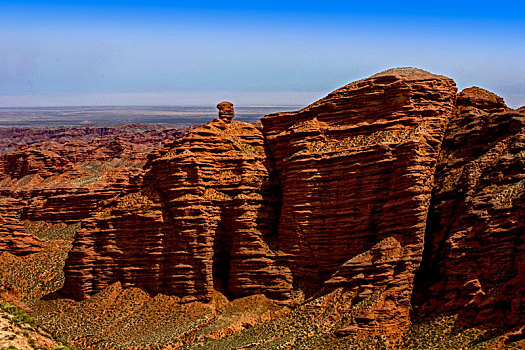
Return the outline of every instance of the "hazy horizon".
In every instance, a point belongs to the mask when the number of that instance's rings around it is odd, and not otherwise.
[[[206,124],[219,116],[216,106],[65,106],[63,107],[0,107],[0,128],[25,127],[59,127],[70,126],[74,127],[127,125],[132,124],[161,124],[182,127]],[[246,122],[254,122],[266,115],[277,112],[284,112],[299,109],[299,106],[236,106],[235,115],[236,120]]]
[[[202,94],[198,92],[182,94],[176,93],[142,93],[117,94],[113,93],[103,94],[66,94],[19,96],[0,96],[0,108],[41,108],[64,107],[154,107],[158,106],[187,107],[214,107],[219,102],[224,100],[233,101],[236,107],[287,107],[291,106],[298,107],[305,106],[323,97],[329,92],[289,92],[261,93],[236,93],[222,92]]]
[[[484,1],[431,1],[424,4],[415,1],[395,2],[379,1],[372,3],[293,1],[279,4],[232,1],[218,3],[210,1],[183,3],[168,1],[110,1],[0,1],[0,107],[104,106],[209,105],[228,99],[238,105],[306,105],[347,84],[393,67],[415,67],[455,79],[459,90],[477,85],[503,97],[509,106],[515,108],[525,105],[525,5],[516,0],[499,3]]]

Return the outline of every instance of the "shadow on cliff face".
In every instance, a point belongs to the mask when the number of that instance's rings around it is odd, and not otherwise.
[[[316,334],[319,325],[327,335],[341,337],[363,333],[399,335],[416,319],[444,314],[457,314],[456,329],[477,324],[502,328],[522,324],[522,287],[523,225],[523,115],[503,108],[497,98],[487,102],[464,94],[457,99],[465,105],[455,105],[456,89],[453,80],[414,69],[392,70],[345,86],[303,110],[266,116],[263,120],[263,133],[251,124],[217,119],[151,155],[142,190],[117,198],[112,207],[89,220],[77,236],[66,269],[66,290],[77,292],[81,299],[106,289],[117,280],[125,287],[137,286],[162,299],[162,293],[172,294],[174,302],[187,305],[196,302],[213,303],[218,290],[231,299],[263,294],[279,302],[290,302],[297,286],[310,298],[294,314],[304,319],[286,321],[300,338],[304,328]],[[327,326],[316,322],[318,314],[325,313]],[[277,322],[267,327],[283,336]],[[483,108],[496,111],[489,118]],[[130,289],[129,296],[140,292]]]
[[[87,222],[77,239],[66,265],[66,282],[63,291],[80,299],[101,290],[110,284],[119,281],[125,286],[137,286],[150,293],[165,293],[182,297],[185,302],[210,300],[214,290],[218,290],[230,298],[235,298],[262,293],[281,301],[290,300],[291,277],[278,252],[272,249],[268,243],[275,234],[280,193],[267,167],[266,150],[262,133],[254,125],[236,121],[217,119],[182,138],[151,154],[145,172],[142,189],[116,198],[110,206]]]
[[[231,252],[233,244],[232,228],[235,227],[234,222],[236,215],[234,206],[225,206],[220,209],[220,219],[216,229],[213,244],[213,288],[223,294],[231,300],[232,296],[229,290],[229,281],[232,257],[231,256]]]
[[[414,321],[428,320],[441,314],[456,315],[454,330],[476,327],[490,330],[497,334],[521,327],[525,321],[522,298],[525,292],[523,262],[525,183],[525,114],[507,108],[500,97],[479,88],[469,88],[458,95],[457,113],[449,123],[435,176],[435,183],[427,223],[423,261],[416,277],[412,300]]]

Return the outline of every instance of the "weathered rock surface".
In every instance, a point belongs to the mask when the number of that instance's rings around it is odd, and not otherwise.
[[[410,300],[414,274],[421,260],[426,219],[436,161],[446,125],[454,110],[456,88],[452,80],[415,69],[396,69],[347,85],[301,111],[271,115],[262,119],[270,153],[265,150],[263,134],[252,125],[229,121],[233,115],[227,102],[219,104],[220,118],[150,155],[142,190],[116,200],[114,204],[88,222],[78,234],[66,265],[66,281],[63,292],[81,299],[117,281],[156,293],[161,292],[182,296],[188,300],[208,300],[214,288],[234,297],[259,293],[281,300],[290,300],[293,283],[308,294],[321,288],[331,290],[343,286],[355,292],[354,304],[366,299],[373,305],[348,321],[359,329],[377,329],[378,325],[405,326],[409,323]],[[281,189],[271,180],[274,163],[279,176]],[[282,190],[282,204],[280,220],[277,213]],[[274,230],[279,219],[277,235]]]
[[[419,275],[415,296],[418,316],[427,317],[443,313],[448,314],[458,314],[457,326],[478,326],[491,328],[510,329],[522,326],[525,322],[525,111],[514,111],[508,108],[500,97],[479,88],[469,88],[458,94],[458,112],[449,124],[437,170],[431,210],[427,227],[425,254],[425,260]]]
[[[33,220],[72,222],[75,218],[84,218],[66,263],[63,295],[81,299],[110,290],[116,281],[133,295],[136,286],[153,295],[170,294],[175,303],[212,302],[218,291],[231,299],[260,294],[282,303],[304,302],[288,320],[269,322],[266,343],[294,345],[295,339],[310,338],[308,345],[321,344],[329,334],[332,340],[381,333],[388,336],[402,334],[410,324],[411,316],[429,317],[444,314],[447,332],[452,323],[466,327],[484,325],[502,330],[517,329],[523,325],[524,188],[524,110],[510,110],[500,97],[479,88],[469,88],[458,95],[453,80],[416,69],[405,68],[386,71],[345,86],[300,111],[272,114],[262,119],[262,128],[235,121],[232,103],[219,103],[219,118],[149,154],[145,169],[131,173],[120,167],[96,172],[114,180],[87,180],[84,175],[47,187],[59,177],[8,177],[2,184],[11,196],[31,203],[22,215]],[[204,337],[196,329],[183,336],[185,343],[217,335],[221,340],[229,331],[243,333],[241,317],[235,327],[210,327]],[[126,151],[126,140],[117,140],[96,159],[108,159]],[[253,338],[235,340],[249,347]],[[39,204],[34,198],[50,198]],[[69,186],[73,180],[84,185]],[[79,170],[89,170],[85,163]]]
[[[107,209],[85,223],[77,235],[65,269],[66,279],[63,292],[79,299],[101,290],[109,284],[119,281],[125,286],[138,286],[151,293],[161,292],[183,297],[184,301],[209,300],[215,289],[234,297],[263,293],[274,299],[289,300],[291,291],[291,277],[289,269],[283,266],[280,254],[272,249],[271,242],[275,235],[279,195],[267,159],[263,135],[256,127],[247,123],[218,119],[169,144],[164,148],[150,154],[141,190],[116,199]]]
[[[227,123],[231,122],[235,115],[234,110],[233,104],[232,103],[227,101],[223,101],[218,104],[217,107],[219,111],[219,119]]]
[[[42,178],[46,178],[55,174],[72,173],[79,176],[81,173],[75,166],[66,159],[51,151],[43,151],[34,149],[28,146],[23,146],[12,152],[0,155],[0,178],[8,176],[12,178],[19,179],[29,175],[33,175],[37,174]]]
[[[0,150],[4,152],[12,151],[24,145],[29,145],[35,149],[52,151],[74,163],[89,161],[107,161],[115,158],[127,160],[133,162],[142,162],[152,149],[162,147],[163,143],[177,139],[186,133],[192,128],[178,129],[169,126],[157,125],[130,124],[130,125],[95,127],[70,127],[48,128],[0,128]]]
[[[0,128],[0,290],[5,290],[19,298],[37,298],[55,291],[64,285],[63,266],[68,252],[71,248],[72,236],[79,227],[79,222],[93,215],[110,198],[127,191],[136,191],[140,186],[143,173],[142,167],[150,150],[159,147],[163,142],[175,139],[186,132],[158,125],[127,125],[115,127],[44,128]]]
[[[72,223],[78,222],[91,216],[98,210],[105,201],[123,192],[136,189],[140,183],[140,178],[143,172],[140,168],[129,167],[110,168],[65,182],[59,185],[36,187],[29,192],[15,194],[27,196],[28,205],[23,211],[22,218],[26,220],[37,221]]]
[[[414,273],[420,264],[427,213],[436,161],[447,122],[454,112],[456,89],[453,80],[417,69],[405,68],[390,70],[350,84],[331,93],[326,97],[299,111],[275,114],[262,118],[265,135],[281,181],[283,201],[278,231],[279,249],[289,255],[295,285],[315,291],[323,286],[329,290],[342,286],[355,291],[354,303],[373,295],[373,305],[348,321],[357,328],[378,330],[379,324],[385,331],[400,330],[409,323],[410,302]]]
[[[123,191],[137,189],[142,173],[141,167],[145,164],[147,155],[153,148],[158,148],[165,142],[176,139],[192,128],[181,130],[159,125],[145,125],[135,124],[112,127],[74,127],[52,128],[0,128],[0,150],[7,153],[0,154],[0,196],[14,198],[27,202],[19,216],[23,220],[72,223],[78,222],[92,215],[102,202],[115,196]],[[8,152],[13,146],[17,149]]]
[[[8,198],[0,198],[0,255],[4,252],[9,252],[14,255],[22,256],[38,252],[43,249],[44,243],[38,238],[26,233],[19,216],[21,208],[24,203]]]
[[[109,199],[127,189],[134,189],[140,184],[139,180],[143,173],[142,169],[134,167],[87,167],[88,171],[83,170],[53,152],[36,150],[27,146],[23,146],[17,150],[3,155],[4,163],[3,172],[0,176],[0,195],[6,197],[23,201],[27,204],[20,209],[20,218],[24,220],[54,222],[64,222],[71,223],[78,222],[92,215],[98,208],[102,201]]]

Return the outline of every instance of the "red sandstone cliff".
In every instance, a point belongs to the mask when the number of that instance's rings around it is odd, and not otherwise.
[[[25,203],[8,198],[0,198],[0,255],[4,252],[9,252],[10,254],[22,256],[38,252],[43,249],[44,243],[39,239],[31,235],[27,234],[19,216],[21,208]]]
[[[354,304],[366,298],[373,298],[373,305],[349,322],[349,327],[372,328],[408,324],[413,276],[421,260],[426,219],[436,161],[446,124],[453,113],[456,89],[453,80],[416,69],[394,69],[351,84],[333,92],[323,99],[300,111],[270,115],[262,119],[265,134],[282,183],[283,201],[278,232],[279,248],[292,256],[292,271],[296,285],[316,290],[323,285],[327,290],[342,286],[355,292]]]
[[[78,235],[66,266],[66,283],[63,291],[80,299],[118,280],[147,290],[184,296],[188,299],[206,300],[214,287],[234,297],[261,292],[277,299],[290,299],[292,283],[307,292],[323,287],[328,290],[343,286],[356,292],[354,303],[373,297],[372,306],[351,320],[349,325],[376,329],[379,324],[407,325],[414,271],[420,264],[426,218],[436,162],[446,124],[453,113],[455,97],[455,84],[450,79],[414,69],[396,69],[345,86],[301,111],[267,116],[262,121],[270,153],[265,152],[263,135],[251,125],[222,119],[213,122],[153,154],[148,163],[142,191],[123,198],[87,224]],[[274,161],[282,188],[272,195],[270,177]],[[277,235],[271,232],[276,220],[277,196],[281,190],[283,200]],[[138,239],[131,239],[139,232],[145,233]]]
[[[458,112],[450,122],[445,137],[437,171],[431,210],[428,221],[423,265],[419,277],[415,297],[418,315],[425,317],[443,313],[460,314],[456,322],[458,327],[468,326],[507,329],[523,326],[525,320],[525,111],[514,111],[508,108],[500,97],[480,88],[469,88],[458,94]]]
[[[66,279],[63,291],[79,299],[98,291],[118,280],[125,286],[133,285],[154,293],[162,292],[183,297],[185,301],[210,299],[215,289],[234,297],[263,293],[275,299],[286,300],[290,298],[291,278],[289,270],[283,266],[279,253],[272,249],[271,241],[275,239],[274,224],[277,219],[278,195],[268,162],[262,132],[250,124],[219,118],[149,156],[142,190],[117,199],[114,204],[83,225],[83,229],[78,233],[65,267]]]
[[[0,155],[0,195],[25,201],[26,205],[21,210],[20,216],[23,220],[74,223],[90,216],[95,212],[102,201],[113,197],[126,189],[132,189],[137,187],[133,179],[142,175],[142,169],[132,167],[90,166],[76,165],[53,152],[38,150],[27,146],[23,146],[15,151]],[[81,166],[87,170],[82,171]]]
[[[126,191],[138,190],[143,172],[142,167],[150,150],[159,146],[163,142],[175,139],[184,133],[175,129],[154,125],[127,125],[116,127],[41,128],[0,128],[0,290],[7,289],[19,298],[33,298],[48,294],[63,284],[63,265],[71,246],[70,242],[71,236],[77,229],[79,222],[93,215],[106,200]]]
[[[134,180],[104,198],[115,197],[88,210],[66,263],[63,293],[81,300],[119,281],[124,287],[135,286],[153,294],[162,293],[179,296],[181,302],[210,301],[215,289],[232,298],[261,293],[280,302],[292,301],[294,293],[307,295],[306,308],[315,308],[321,295],[338,297],[337,328],[329,331],[341,336],[353,333],[401,333],[408,326],[413,305],[417,316],[435,316],[442,313],[459,314],[458,325],[488,325],[511,330],[523,324],[523,220],[524,168],[523,111],[508,110],[500,97],[475,87],[457,95],[453,80],[416,69],[393,69],[345,86],[302,110],[265,116],[262,131],[250,124],[233,121],[232,104],[220,103],[220,118],[151,153],[143,176],[138,172]],[[416,283],[413,277],[424,259]]]
[[[67,172],[74,176],[82,174],[75,166],[66,159],[53,152],[37,150],[28,146],[24,146],[12,152],[0,155],[0,179],[8,176],[12,178],[19,179],[28,175],[37,175],[43,179],[55,174],[61,174]]]

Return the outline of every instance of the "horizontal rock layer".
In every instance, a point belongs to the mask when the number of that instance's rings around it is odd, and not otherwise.
[[[26,233],[23,225],[20,219],[20,212],[22,208],[26,203],[8,198],[0,198],[0,255],[4,252],[19,256],[23,256],[41,251],[44,247],[44,243],[38,238]]]
[[[124,186],[107,193],[106,201],[88,210],[65,266],[65,283],[62,293],[81,300],[119,281],[124,287],[135,286],[153,294],[162,293],[179,296],[181,302],[210,301],[215,289],[231,298],[262,293],[275,300],[290,302],[293,295],[317,296],[321,293],[342,293],[348,308],[336,333],[340,335],[364,331],[392,334],[402,332],[409,323],[412,304],[419,316],[461,312],[458,321],[512,328],[522,323],[523,207],[523,112],[508,109],[501,98],[476,87],[457,95],[453,80],[415,69],[393,69],[345,86],[300,111],[268,115],[262,119],[263,131],[249,124],[229,120],[235,115],[229,109],[218,119],[149,154],[144,174],[136,173],[133,181],[123,180]],[[424,260],[413,295],[414,276],[424,256]],[[90,187],[85,199],[97,188],[104,192],[105,187]],[[63,206],[59,198],[56,207]]]
[[[59,174],[67,172],[77,176],[83,173],[65,158],[60,156],[53,152],[37,150],[28,146],[23,146],[15,151],[0,155],[0,179],[7,176],[12,178],[19,179],[29,175],[34,175],[38,174],[41,178],[46,178],[54,174]]]
[[[77,236],[65,268],[66,280],[63,292],[78,299],[95,292],[118,280],[125,286],[134,285],[153,293],[162,292],[183,297],[185,301],[210,299],[214,289],[234,297],[263,293],[275,299],[288,300],[291,290],[291,278],[289,270],[283,266],[281,257],[269,246],[277,219],[278,195],[271,177],[271,167],[267,162],[263,134],[251,124],[216,120],[150,154],[141,190],[116,199],[106,210],[84,224]]]
[[[295,283],[299,288],[317,290],[322,286],[330,290],[340,286],[356,289],[355,302],[375,294],[374,307],[350,320],[363,329],[408,324],[413,276],[421,260],[427,213],[436,161],[447,122],[454,112],[456,86],[451,79],[414,69],[394,69],[347,85],[301,111],[269,115],[262,119],[265,135],[281,181],[283,201],[278,231],[279,249],[292,257],[291,267]]]
[[[479,326],[491,328],[510,329],[524,324],[525,318],[525,193],[525,111],[513,111],[507,108],[500,97],[479,88],[469,88],[458,95],[458,112],[449,124],[438,165],[431,210],[427,227],[425,253],[425,261],[419,274],[415,297],[417,316],[427,317],[443,313],[459,314],[457,326]]]
[[[29,145],[35,149],[52,151],[74,163],[89,161],[107,161],[115,158],[124,159],[130,162],[143,162],[146,156],[152,149],[162,147],[163,143],[177,139],[186,133],[192,128],[178,129],[168,126],[156,125],[130,124],[130,125],[95,127],[87,127],[23,128],[0,128],[0,150],[4,152],[12,151],[24,145]]]

